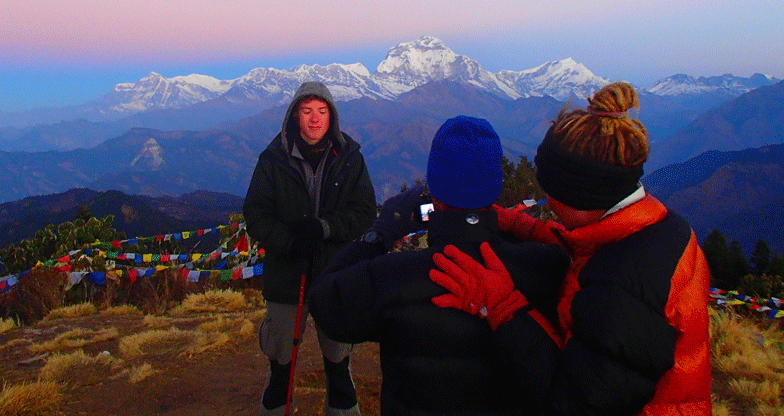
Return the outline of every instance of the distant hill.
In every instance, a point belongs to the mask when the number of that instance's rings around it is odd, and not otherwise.
[[[762,147],[730,152],[709,151],[680,164],[671,165],[655,171],[643,179],[646,190],[689,221],[701,242],[714,229],[718,229],[729,241],[738,239],[747,254],[752,251],[755,243],[761,239],[766,241],[774,251],[784,255],[784,208],[784,143]]]
[[[71,189],[66,192],[42,196],[30,197],[17,201],[0,204],[0,228],[4,230],[0,237],[0,248],[33,236],[35,232],[44,228],[49,224],[59,225],[64,222],[73,221],[82,206],[88,207],[92,215],[101,218],[107,215],[114,215],[114,228],[130,237],[144,237],[209,228],[229,224],[229,215],[241,212],[242,198],[234,195],[204,191],[198,191],[182,195],[176,198],[167,196],[154,198],[145,196],[128,195],[118,191],[108,191],[102,192],[85,189]]]
[[[41,152],[37,153],[17,152],[0,152],[0,183],[4,184],[0,192],[0,203],[20,199],[33,195],[41,195],[64,192],[73,188],[88,188],[98,190],[119,190],[129,194],[139,193],[150,196],[176,196],[202,189],[239,195],[244,195],[258,155],[266,144],[257,139],[250,139],[225,131],[190,132],[186,131],[167,132],[144,129],[134,129],[121,136],[107,141],[91,149],[81,149],[64,152]]]
[[[6,185],[0,192],[0,202],[22,199],[28,196],[62,192],[72,188],[84,187],[97,190],[119,190],[125,193],[155,196],[169,195],[174,196],[201,189],[244,196],[259,154],[279,131],[286,106],[278,106],[242,120],[224,130],[192,131],[165,131],[137,128],[90,149],[80,149],[63,152],[0,152],[0,181]],[[395,101],[365,98],[339,104],[341,127],[361,145],[380,202],[399,190],[401,185],[424,177],[427,157],[432,139],[439,126],[447,119],[462,114],[486,118],[494,125],[511,160],[518,161],[521,154],[532,155],[547,129],[547,120],[553,119],[564,104],[550,97],[535,97],[507,100],[459,81],[440,81],[427,84],[403,94]]]
[[[697,119],[664,142],[651,144],[651,157],[647,165],[654,169],[660,168],[673,163],[677,163],[696,156],[710,150],[730,151],[781,143],[784,143],[784,80],[774,85],[761,87],[744,94],[700,115]]]

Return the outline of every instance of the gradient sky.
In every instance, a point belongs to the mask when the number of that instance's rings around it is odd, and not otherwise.
[[[693,0],[689,1],[619,0],[509,0],[487,1],[450,0],[423,2],[380,0],[285,1],[239,0],[0,0],[0,111],[81,104],[96,99],[121,82],[134,82],[153,71],[168,77],[197,73],[233,80],[260,66],[287,69],[299,64],[362,63],[373,73],[390,48],[428,34],[440,39],[457,54],[469,56],[489,71],[529,69],[550,61],[571,57],[600,76],[645,87],[662,78],[680,73],[696,76],[731,74],[747,77],[757,72],[784,79],[784,5],[781,0]]]

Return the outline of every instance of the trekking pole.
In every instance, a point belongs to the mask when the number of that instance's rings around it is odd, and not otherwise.
[[[294,377],[297,353],[299,344],[301,316],[303,308],[304,296],[304,292],[306,281],[306,273],[303,272],[301,276],[301,281],[295,326],[295,330],[293,339],[293,343],[291,364],[285,412],[285,416],[289,416],[292,399]]]

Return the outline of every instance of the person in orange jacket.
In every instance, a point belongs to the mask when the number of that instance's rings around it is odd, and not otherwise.
[[[627,114],[630,107],[639,108],[638,95],[628,83],[613,83],[602,88],[589,101],[587,109],[562,110],[544,138],[536,153],[537,179],[547,195],[547,202],[561,222],[541,221],[523,213],[495,206],[501,231],[514,235],[517,239],[560,244],[573,259],[561,289],[556,327],[541,319],[522,294],[509,285],[510,275],[487,244],[481,248],[485,266],[449,245],[433,257],[438,268],[431,270],[430,279],[444,287],[448,293],[433,298],[433,303],[486,317],[493,331],[498,355],[515,370],[520,389],[540,388],[542,401],[531,404],[532,414],[563,415],[711,415],[711,376],[707,300],[709,273],[705,258],[688,223],[646,192],[639,182],[649,150],[645,127]]]

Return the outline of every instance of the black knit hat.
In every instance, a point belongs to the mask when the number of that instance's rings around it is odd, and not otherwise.
[[[537,180],[544,191],[554,199],[570,207],[580,210],[610,209],[637,189],[639,181],[643,174],[642,164],[630,167],[611,164],[564,150],[552,138],[552,126],[548,131],[538,149],[535,158],[535,162],[537,169]]]

